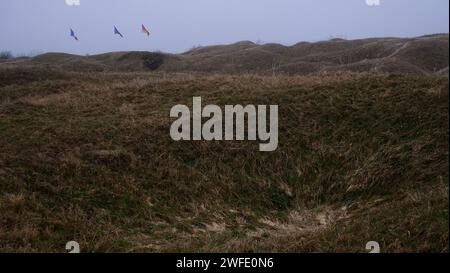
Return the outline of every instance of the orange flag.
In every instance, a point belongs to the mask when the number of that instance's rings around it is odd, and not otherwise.
[[[150,34],[150,33],[142,23],[142,25],[141,32],[146,34],[148,37]]]

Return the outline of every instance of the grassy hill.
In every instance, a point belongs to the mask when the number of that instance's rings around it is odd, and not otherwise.
[[[410,39],[388,38],[377,38],[358,40],[351,40],[335,39],[328,41],[313,43],[300,43],[289,47],[277,44],[270,44],[260,45],[249,42],[243,42],[227,46],[218,46],[195,49],[183,54],[186,59],[176,65],[183,70],[219,71],[260,72],[298,74],[306,74],[331,71],[378,72],[406,72],[414,74],[422,74],[433,73],[448,66],[448,35],[434,35]]]
[[[172,54],[145,52],[119,52],[90,56],[81,56],[57,53],[48,53],[32,58],[9,62],[5,65],[13,66],[18,63],[22,66],[57,67],[64,70],[73,71],[150,71],[185,72],[244,73],[304,75],[340,71],[363,72],[381,72],[422,75],[438,73],[448,69],[448,53],[449,43],[448,34],[438,34],[412,38],[377,38],[354,40],[332,39],[333,40],[312,43],[304,42],[289,46],[277,44],[265,44],[261,45],[248,41],[239,42],[234,44],[201,47],[195,48],[182,54]]]
[[[82,251],[132,252],[177,251],[215,252],[242,251],[258,252],[329,251],[364,252],[366,241],[378,241],[383,252],[425,251],[448,252],[449,217],[448,206],[448,78],[439,76],[380,75],[343,73],[334,75],[309,76],[202,75],[149,72],[83,73],[20,68],[2,70],[0,74],[0,244],[0,251],[31,251],[64,252],[65,242],[74,240],[80,243]],[[255,142],[242,141],[224,142],[174,142],[169,138],[170,108],[176,104],[190,104],[194,95],[201,95],[205,103],[226,104],[280,104],[280,144],[275,153],[259,153]],[[56,58],[71,58],[68,54]]]
[[[339,39],[315,43],[301,43],[291,46],[272,44],[259,45],[247,41],[231,45],[200,47],[178,55],[146,52],[120,52],[89,56],[49,53],[32,58],[5,60],[0,63],[0,223],[0,252],[64,252],[66,242],[74,240],[80,243],[83,252],[363,252],[368,241],[379,241],[382,252],[449,252],[449,237],[448,35],[432,35],[412,39],[382,38],[350,41]],[[259,153],[256,141],[206,142],[202,141],[176,142],[170,138],[170,108],[177,104],[191,105],[193,96],[201,96],[204,104],[279,104],[279,148],[273,153]]]

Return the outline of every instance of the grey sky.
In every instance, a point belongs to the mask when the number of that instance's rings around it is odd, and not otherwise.
[[[449,7],[449,0],[381,0],[381,6],[368,6],[365,0],[81,0],[81,6],[67,6],[64,0],[0,0],[0,51],[9,50],[16,54],[28,54],[48,52],[63,52],[83,54],[90,54],[113,51],[134,50],[161,50],[167,52],[181,52],[198,45],[224,44],[244,40],[275,42],[289,45],[301,41],[315,41],[338,37],[350,39],[370,37],[391,36],[408,37],[434,33],[448,33]],[[140,33],[140,27],[142,23],[148,27],[152,34],[148,37]],[[70,27],[74,29],[81,41],[76,42],[68,36]],[[121,31],[125,39],[113,35],[114,24]]]

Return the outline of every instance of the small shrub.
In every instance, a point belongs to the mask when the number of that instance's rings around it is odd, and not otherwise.
[[[7,51],[2,51],[4,52],[0,52],[0,60],[8,60],[13,58],[13,54],[12,56],[11,52]]]
[[[143,57],[143,61],[144,67],[152,71],[158,69],[164,62],[164,55],[160,53],[148,53]]]

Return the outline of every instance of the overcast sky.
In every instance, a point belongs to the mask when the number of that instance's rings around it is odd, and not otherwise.
[[[88,54],[115,51],[142,50],[159,50],[167,52],[183,52],[194,46],[231,43],[242,40],[274,42],[290,45],[300,41],[316,41],[337,37],[350,39],[370,37],[392,36],[409,37],[442,32],[449,33],[449,0],[380,0],[380,6],[368,6],[365,0],[80,0],[81,6],[68,6],[65,0],[0,0],[0,51],[8,50],[16,54],[32,54],[48,52],[62,52]],[[150,38],[139,32],[141,24],[145,24],[152,33]],[[124,39],[112,34],[114,24],[123,33]],[[75,42],[69,35],[72,27],[81,41]]]

